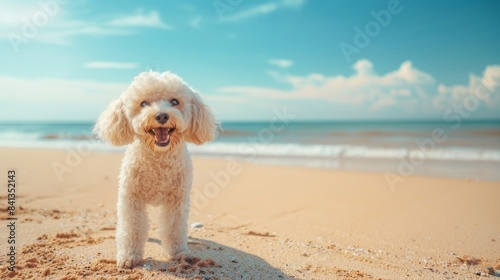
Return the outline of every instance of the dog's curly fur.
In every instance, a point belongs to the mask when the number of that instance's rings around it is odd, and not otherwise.
[[[185,142],[200,144],[212,140],[216,137],[218,124],[211,110],[202,101],[198,93],[191,88],[179,77],[172,73],[144,72],[135,77],[128,89],[117,99],[113,101],[99,117],[94,130],[100,138],[116,146],[130,144],[125,153],[120,172],[117,210],[118,220],[116,236],[117,248],[117,266],[123,268],[131,268],[142,261],[148,230],[147,204],[160,207],[160,227],[159,232],[164,253],[168,258],[187,253],[187,223],[189,208],[189,195],[192,182],[192,166]]]

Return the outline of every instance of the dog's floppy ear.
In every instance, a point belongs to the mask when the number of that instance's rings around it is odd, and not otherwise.
[[[199,145],[212,140],[217,136],[217,126],[218,124],[210,108],[206,105],[203,102],[200,98],[198,93],[194,92],[194,95],[191,102],[192,114],[190,123],[188,128],[186,132],[186,141]]]
[[[101,139],[116,146],[120,146],[128,144],[132,142],[134,138],[134,134],[131,126],[125,114],[124,109],[123,101],[119,98],[110,103],[106,109],[106,110],[101,113],[94,128],[94,133],[96,133],[100,139]]]

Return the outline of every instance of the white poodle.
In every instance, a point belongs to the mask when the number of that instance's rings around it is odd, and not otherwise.
[[[148,232],[148,219],[146,211],[146,205],[160,206],[160,227],[159,231],[162,247],[167,258],[187,253],[187,223],[189,208],[189,197],[192,180],[192,164],[186,146],[186,142],[200,144],[212,140],[216,137],[218,125],[211,110],[202,102],[198,93],[191,88],[179,77],[172,73],[144,72],[137,76],[127,90],[117,99],[113,101],[99,117],[95,129],[98,137],[116,146],[130,144],[124,155],[119,178],[118,202],[117,206],[118,218],[116,237],[117,247],[117,266],[123,268],[131,268],[141,263]]]

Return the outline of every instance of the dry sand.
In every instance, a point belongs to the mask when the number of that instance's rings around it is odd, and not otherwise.
[[[155,208],[150,208],[151,228],[143,265],[130,270],[117,269],[115,265],[115,242],[117,176],[122,153],[93,153],[77,157],[70,151],[23,149],[0,149],[1,186],[0,199],[2,223],[0,230],[0,278],[31,279],[311,279],[488,279],[488,266],[500,271],[500,182],[485,182],[465,180],[411,177],[394,189],[388,186],[383,174],[346,172],[292,167],[267,166],[221,159],[196,158],[190,223],[201,222],[203,228],[189,228],[191,258],[167,260],[162,257],[157,233],[157,213]],[[17,174],[16,224],[17,272],[7,271],[7,239],[9,234],[7,216],[7,171],[15,167]],[[52,166],[58,163],[68,167],[59,179]]]

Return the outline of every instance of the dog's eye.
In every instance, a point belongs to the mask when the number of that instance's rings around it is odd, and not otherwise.
[[[150,104],[146,101],[142,101],[140,104],[141,107],[145,107],[146,106]]]
[[[176,106],[179,105],[179,101],[176,99],[172,99],[170,102],[172,106]]]

